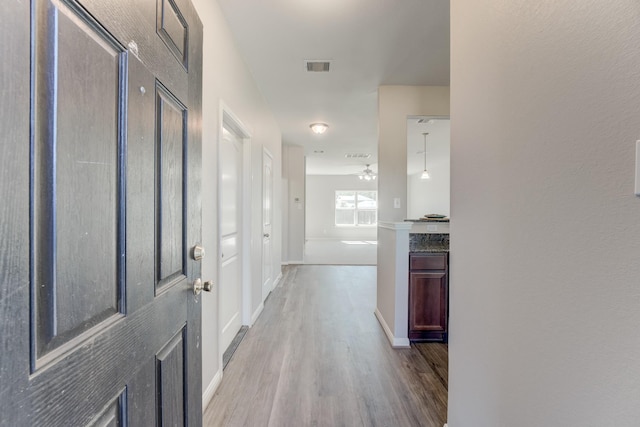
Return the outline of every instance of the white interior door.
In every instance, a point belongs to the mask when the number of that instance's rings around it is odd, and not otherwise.
[[[263,198],[262,202],[263,208],[263,240],[262,263],[262,298],[264,300],[272,289],[273,275],[272,241],[271,237],[272,233],[272,208],[273,186],[273,160],[269,152],[265,150],[263,152]]]
[[[220,212],[220,281],[219,290],[221,337],[221,348],[224,353],[241,327],[242,323],[241,311],[242,303],[242,272],[241,239],[242,221],[241,210],[242,192],[242,141],[237,135],[223,126],[223,135],[220,147],[219,188]]]

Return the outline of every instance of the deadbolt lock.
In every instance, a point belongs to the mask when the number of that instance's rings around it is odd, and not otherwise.
[[[201,260],[205,255],[205,248],[199,245],[197,245],[193,247],[192,252],[192,258],[197,261]]]

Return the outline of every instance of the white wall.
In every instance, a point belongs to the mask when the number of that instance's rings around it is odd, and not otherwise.
[[[409,347],[408,327],[409,294],[408,289],[409,267],[409,234],[413,226],[411,222],[400,222],[396,223],[384,222],[379,222],[378,229],[378,252],[382,251],[387,255],[387,259],[382,260],[383,266],[378,265],[377,276],[377,296],[375,314],[384,330],[392,346],[404,348]],[[378,263],[382,262],[378,258]]]
[[[283,265],[288,263],[289,257],[289,222],[288,218],[289,212],[288,204],[289,196],[289,168],[288,151],[287,146],[283,145],[282,150],[281,193],[282,191],[282,204],[281,208],[282,214],[282,261]]]
[[[281,241],[282,230],[281,217],[281,134],[275,120],[238,52],[217,2],[208,0],[193,0],[204,27],[203,66],[203,112],[202,121],[203,141],[202,212],[203,234],[202,241],[207,251],[202,266],[203,280],[216,280],[218,276],[217,195],[217,148],[221,123],[221,102],[240,120],[250,134],[250,165],[251,211],[255,213],[250,218],[249,224],[251,236],[249,269],[245,273],[250,275],[251,299],[248,303],[253,314],[262,307],[261,248],[262,224],[262,154],[264,146],[273,154],[274,190],[273,259],[275,276],[281,269]],[[205,399],[211,397],[215,384],[221,377],[217,331],[218,327],[217,286],[211,294],[203,294],[202,341],[203,365],[203,388],[206,393]]]
[[[394,222],[404,220],[407,216],[407,116],[449,116],[449,87],[433,86],[380,86],[378,90],[378,116],[379,126],[378,159],[379,221],[387,221]],[[400,208],[394,208],[394,198],[400,199],[401,204]]]
[[[407,120],[408,140],[407,144],[408,148],[407,205],[407,218],[419,218],[427,214],[441,214],[449,216],[450,212],[450,120],[438,120],[431,124],[418,124],[414,118]],[[430,174],[430,179],[420,179],[424,168],[424,138],[421,133],[428,130],[427,157],[427,168]]]
[[[303,263],[304,259],[305,227],[305,205],[306,201],[305,188],[305,159],[303,147],[297,146],[286,145],[282,148],[285,165],[282,171],[285,173],[286,189],[283,191],[287,194],[287,199],[283,201],[283,209],[287,210],[286,216],[287,220],[285,224],[287,240],[287,249],[285,263]]]
[[[407,190],[408,194],[407,207],[407,217],[415,219],[419,218],[427,214],[440,214],[450,216],[450,181],[449,177],[450,161],[441,159],[436,162],[432,162],[429,171],[431,178],[427,180],[421,179],[421,173],[413,174],[407,176]]]
[[[403,259],[399,253],[397,236],[390,238],[389,233],[404,232],[403,220],[407,218],[407,116],[449,116],[449,87],[415,86],[380,86],[378,92],[378,110],[379,130],[378,153],[378,199],[379,203],[378,218],[378,234],[379,238],[377,254],[377,299],[376,312],[381,323],[387,325],[393,332],[392,344],[395,340],[408,341],[406,331],[406,311],[408,305],[404,303],[408,290],[408,275],[405,280],[400,278],[402,269],[407,266],[397,264]],[[400,199],[400,208],[394,208],[394,198]],[[407,236],[406,251],[402,255],[407,260],[409,246]],[[392,294],[395,300],[388,300]]]
[[[640,9],[635,1],[553,0],[527,1],[453,0],[451,5],[452,29],[452,112],[451,285],[449,427],[540,426],[638,426],[640,416],[640,199],[634,196],[633,176],[636,140],[640,134]]]
[[[376,226],[362,227],[347,227],[335,225],[335,191],[362,190],[377,190],[377,181],[360,180],[358,176],[352,175],[307,175],[306,182],[307,203],[306,208],[306,239],[336,239],[359,240],[376,240],[377,230]]]

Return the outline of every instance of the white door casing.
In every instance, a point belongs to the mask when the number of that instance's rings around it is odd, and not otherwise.
[[[242,325],[242,188],[242,139],[224,125],[220,147],[219,190],[219,208],[220,212],[219,231],[220,262],[219,305],[221,336],[220,346],[221,352],[225,351]]]
[[[263,149],[263,178],[262,211],[262,298],[263,302],[272,290],[273,278],[273,254],[272,233],[273,211],[273,158],[267,149]]]

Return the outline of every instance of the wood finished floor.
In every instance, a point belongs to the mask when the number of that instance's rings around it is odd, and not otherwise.
[[[447,394],[447,346],[442,344],[422,344],[399,350],[392,349],[374,314],[376,271],[375,266],[332,266],[303,265],[286,268],[283,279],[265,303],[265,309],[255,324],[247,333],[224,372],[223,380],[204,414],[204,426],[269,426],[273,427],[328,426],[389,426],[398,427],[409,426],[442,427],[446,420]]]

